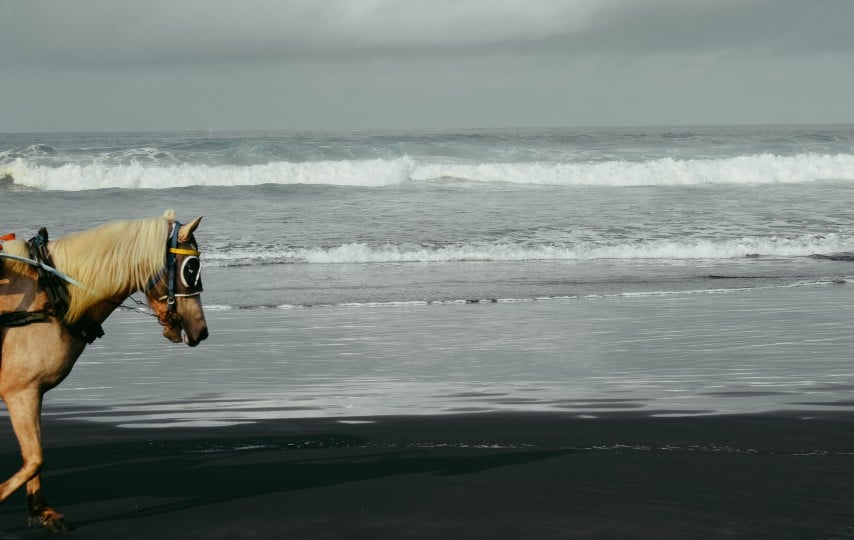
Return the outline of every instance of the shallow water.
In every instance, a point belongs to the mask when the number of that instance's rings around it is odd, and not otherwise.
[[[212,337],[194,350],[165,342],[153,320],[134,313],[118,313],[107,323],[107,336],[84,354],[66,382],[47,395],[46,412],[66,417],[111,422],[127,427],[228,424],[266,418],[323,417],[355,418],[382,415],[504,411],[562,411],[584,416],[628,410],[655,415],[682,415],[787,411],[848,410],[854,408],[854,366],[851,362],[854,288],[850,285],[807,285],[774,289],[559,299],[508,303],[213,310],[207,313]]]

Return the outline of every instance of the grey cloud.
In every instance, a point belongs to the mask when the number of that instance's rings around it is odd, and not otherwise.
[[[293,61],[323,58],[427,56],[431,55],[534,54],[564,54],[666,52],[698,52],[740,49],[760,49],[779,54],[854,48],[854,34],[846,27],[854,18],[854,3],[843,0],[754,0],[749,2],[729,0],[315,0],[218,2],[201,0],[131,2],[124,0],[89,0],[85,2],[36,0],[6,1],[0,4],[0,64],[10,66],[119,65]]]
[[[755,51],[780,54],[803,54],[854,49],[854,34],[850,30],[850,24],[854,19],[854,3],[846,0],[814,0],[807,2],[800,0],[702,1],[682,1],[659,0],[633,4],[630,9],[613,13],[599,28],[580,37],[591,48],[642,51],[701,52],[734,50]]]
[[[183,129],[304,129],[348,127],[429,127],[530,125],[831,122],[851,122],[850,89],[854,84],[854,34],[847,27],[854,18],[854,0],[242,0],[236,1],[202,0],[0,0],[0,103],[5,104],[0,131]]]
[[[528,1],[446,0],[367,0],[287,1],[244,0],[240,2],[212,2],[208,0],[185,0],[181,2],[152,1],[143,3],[91,0],[84,3],[31,0],[29,2],[4,2],[0,36],[0,57],[6,63],[47,63],[174,62],[288,59],[324,55],[350,55],[356,52],[425,49],[537,40],[580,28],[602,6],[618,5],[622,0],[582,0],[533,2]]]

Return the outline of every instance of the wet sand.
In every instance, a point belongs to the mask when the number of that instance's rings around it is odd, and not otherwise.
[[[754,415],[657,418],[635,414],[603,415],[593,420],[558,414],[491,414],[370,418],[371,423],[343,423],[333,419],[273,420],[228,427],[183,429],[123,429],[111,425],[50,418],[45,423],[47,466],[44,477],[47,497],[76,528],[69,538],[182,538],[854,538],[854,414],[800,413]],[[44,531],[26,529],[24,493],[16,493],[0,510],[0,538],[36,538],[48,536]],[[10,474],[20,461],[7,422],[3,422],[0,466]]]

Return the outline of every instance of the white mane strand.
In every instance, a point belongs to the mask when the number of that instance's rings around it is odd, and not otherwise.
[[[69,308],[65,318],[66,324],[73,324],[93,305],[104,300],[123,296],[145,287],[148,281],[161,270],[165,263],[165,244],[169,226],[174,218],[174,213],[168,212],[163,217],[137,220],[114,221],[91,230],[77,233],[50,242],[49,247],[56,268],[81,283],[84,289],[69,284]]]

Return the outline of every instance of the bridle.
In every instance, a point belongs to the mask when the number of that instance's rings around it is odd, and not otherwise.
[[[203,289],[201,282],[199,252],[192,236],[184,244],[190,247],[179,247],[178,234],[182,223],[175,221],[167,240],[166,251],[166,264],[155,276],[150,279],[145,289],[146,294],[152,290],[165,278],[166,282],[166,293],[156,299],[167,304],[167,308],[163,318],[158,320],[164,325],[174,325],[180,323],[181,317],[177,312],[176,301],[177,297],[186,297],[199,296]]]

